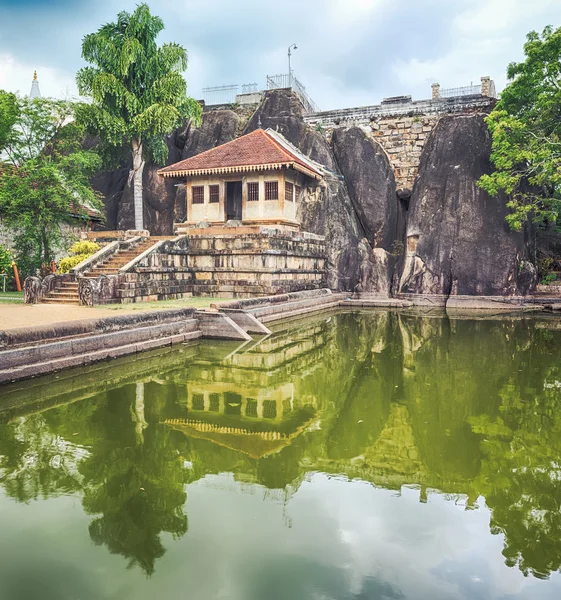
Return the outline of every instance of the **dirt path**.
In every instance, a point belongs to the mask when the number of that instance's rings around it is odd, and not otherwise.
[[[150,311],[174,308],[186,308],[192,306],[198,308],[208,306],[213,299],[197,299],[192,302],[184,301],[154,303],[141,303],[126,305],[121,305],[111,308],[104,308],[73,305],[43,304],[20,304],[0,303],[0,330],[8,330],[23,327],[33,327],[43,325],[89,319],[93,319],[119,315],[141,311]]]

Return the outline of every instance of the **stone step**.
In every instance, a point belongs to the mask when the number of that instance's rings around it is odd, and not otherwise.
[[[80,303],[78,298],[74,299],[62,298],[52,298],[44,297],[42,298],[41,299],[41,303],[52,304],[64,304],[79,305]]]
[[[69,298],[78,299],[79,297],[77,291],[68,290],[68,291],[59,290],[55,290],[49,293],[44,297],[49,298]]]
[[[201,330],[187,332],[164,336],[142,341],[103,349],[83,354],[74,354],[69,356],[32,364],[26,364],[13,368],[0,370],[0,383],[23,379],[49,373],[76,366],[81,366],[106,359],[133,354],[143,351],[198,340],[202,335]]]
[[[2,352],[2,366],[7,369],[40,362],[66,358],[75,355],[82,355],[86,358],[93,352],[110,349],[129,344],[154,341],[159,338],[177,335],[200,334],[199,322],[194,317],[182,320],[170,322],[143,324],[131,328],[113,332],[102,333],[69,339],[56,338],[39,345],[24,346]]]

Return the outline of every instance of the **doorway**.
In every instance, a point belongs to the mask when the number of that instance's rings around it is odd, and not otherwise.
[[[226,220],[242,220],[242,181],[226,182]]]

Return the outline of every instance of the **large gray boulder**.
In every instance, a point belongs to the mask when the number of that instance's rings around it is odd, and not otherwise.
[[[533,268],[527,260],[527,251],[523,233],[510,232],[505,219],[507,210],[505,197],[492,198],[476,184],[482,175],[491,172],[490,156],[491,138],[482,114],[464,116],[446,116],[440,119],[430,136],[424,149],[410,204],[406,232],[406,254],[397,291],[422,294],[465,295],[512,295],[528,293],[534,283]]]
[[[299,216],[303,230],[325,236],[328,256],[328,285],[335,290],[353,291],[359,282],[360,261],[359,244],[363,234],[342,174],[328,142],[323,134],[306,126],[303,120],[303,107],[295,95],[285,90],[273,90],[266,94],[263,101],[247,124],[244,133],[249,133],[260,126],[264,129],[269,128],[279,132],[306,155],[326,168],[326,177],[317,189],[308,191],[303,197],[299,207]]]
[[[340,128],[333,131],[332,146],[336,160],[345,182],[355,215],[358,220],[363,237],[359,245],[360,269],[357,291],[389,295],[395,260],[393,254],[395,242],[399,235],[398,228],[398,200],[393,169],[385,152],[379,144],[368,136],[362,128],[352,127],[348,129]]]

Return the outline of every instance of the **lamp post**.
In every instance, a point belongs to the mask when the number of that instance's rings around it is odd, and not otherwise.
[[[288,58],[289,78],[289,86],[292,90],[292,79],[291,60],[292,50],[296,50],[297,48],[296,44],[292,44],[288,49]]]

